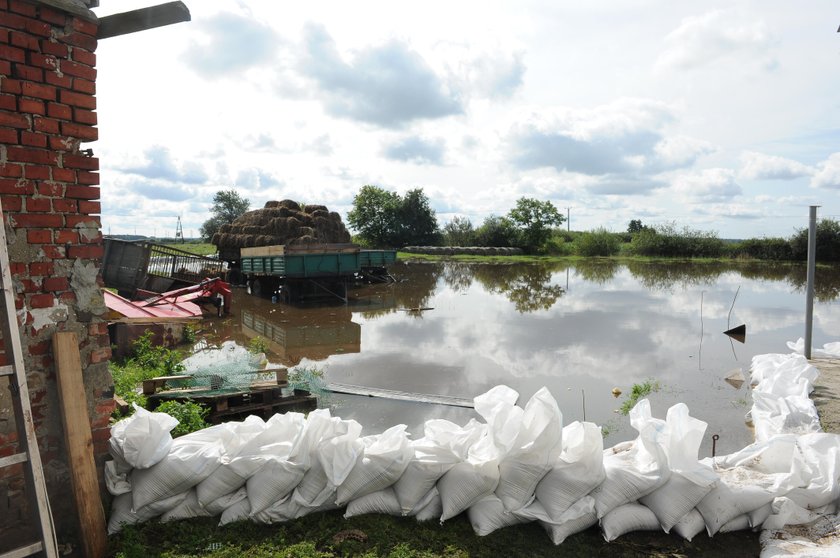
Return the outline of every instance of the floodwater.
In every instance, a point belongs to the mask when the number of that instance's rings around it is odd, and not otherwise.
[[[271,363],[289,366],[315,366],[323,370],[327,381],[416,393],[471,398],[501,383],[520,392],[520,406],[542,386],[548,387],[560,406],[565,424],[585,418],[606,428],[605,446],[636,436],[627,417],[616,412],[637,382],[656,381],[662,388],[649,396],[654,415],[662,418],[673,403],[685,402],[693,415],[709,423],[700,457],[712,454],[712,435],[717,434],[717,454],[734,451],[753,441],[745,416],[752,403],[748,384],[727,383],[726,378],[740,371],[746,379],[753,354],[790,352],[785,343],[804,336],[805,266],[723,263],[630,263],[594,260],[580,263],[520,264],[415,263],[398,261],[390,270],[397,283],[354,288],[347,305],[338,302],[296,308],[253,297],[235,289],[231,318],[206,323],[204,334],[245,344],[257,335],[268,341]],[[419,438],[424,420],[442,417],[462,424],[475,415],[473,409],[332,393],[325,400],[337,416],[359,420],[370,435],[402,422]],[[836,340],[840,327],[840,274],[836,268],[819,268],[817,276],[817,299],[814,315],[814,346]],[[745,323],[746,343],[736,342],[721,332]],[[615,387],[624,393],[616,399],[612,394]]]

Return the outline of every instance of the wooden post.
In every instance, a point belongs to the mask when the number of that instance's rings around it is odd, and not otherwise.
[[[53,353],[55,361],[58,390],[72,487],[75,500],[80,530],[79,534],[84,546],[85,555],[89,558],[101,558],[107,555],[108,547],[105,517],[99,491],[99,484],[93,454],[93,446],[77,336],[72,332],[57,332],[53,337]]]

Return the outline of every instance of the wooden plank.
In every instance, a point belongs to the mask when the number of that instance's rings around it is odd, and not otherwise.
[[[3,365],[5,366],[0,366],[0,376],[13,375],[15,371],[15,369],[13,365]]]
[[[14,454],[0,459],[0,468],[8,467],[18,463],[22,463],[28,460],[28,453],[24,452]]]
[[[191,20],[189,9],[181,0],[113,15],[100,18],[97,35],[97,39],[103,39],[137,32],[181,22],[186,22]]]
[[[408,401],[470,408],[474,407],[473,401],[468,399],[450,396],[427,394],[423,394],[376,388],[348,384],[336,383],[328,383],[326,387],[329,391],[346,394]]]
[[[3,554],[0,554],[0,558],[22,558],[31,556],[43,550],[45,546],[40,542],[30,544],[20,547]]]
[[[53,353],[56,365],[57,383],[64,430],[65,445],[67,450],[72,490],[75,500],[80,529],[80,537],[87,557],[93,558],[105,557],[108,552],[108,545],[105,516],[99,492],[99,486],[93,453],[93,445],[82,371],[78,339],[74,332],[57,332],[53,337]]]

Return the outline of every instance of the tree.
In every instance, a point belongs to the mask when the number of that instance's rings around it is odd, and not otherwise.
[[[541,201],[531,198],[523,197],[516,201],[516,206],[509,212],[508,217],[520,231],[523,248],[532,251],[539,250],[550,237],[551,227],[560,225],[566,220],[550,201]]]
[[[636,233],[640,232],[646,228],[642,223],[642,221],[638,219],[634,219],[629,222],[627,232],[633,234],[631,233]]]
[[[452,220],[444,225],[442,232],[445,244],[449,246],[471,246],[475,244],[475,231],[469,218],[459,216],[455,216]]]
[[[518,233],[515,226],[510,220],[505,217],[490,215],[475,232],[475,241],[478,246],[497,247],[511,247],[516,245]]]
[[[816,259],[819,261],[829,261],[833,262],[840,261],[840,222],[830,218],[819,219],[816,228]],[[792,255],[795,260],[807,260],[809,230],[806,227],[798,230],[789,240],[791,247]]]
[[[214,196],[211,210],[212,216],[202,224],[200,229],[202,237],[209,242],[222,225],[231,223],[243,214],[249,210],[250,206],[249,200],[240,196],[235,190],[218,191]]]
[[[373,246],[402,246],[414,244],[423,245],[435,243],[438,234],[436,217],[427,197],[420,188],[411,190],[401,197],[397,194],[372,185],[365,185],[353,199],[353,208],[348,214],[348,222],[366,244]]]

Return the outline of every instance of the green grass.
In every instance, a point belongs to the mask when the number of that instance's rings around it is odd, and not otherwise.
[[[633,385],[627,400],[623,403],[619,409],[619,412],[624,415],[628,415],[631,409],[633,409],[640,399],[646,397],[652,393],[657,392],[662,388],[659,382],[655,380],[648,379],[641,383]]]
[[[296,558],[368,557],[409,558],[482,558],[579,556],[588,558],[601,556],[618,557],[644,557],[709,556],[746,557],[759,555],[758,534],[749,532],[719,534],[710,540],[703,532],[690,543],[677,536],[658,532],[631,533],[607,544],[596,527],[568,538],[557,548],[538,524],[534,523],[504,528],[484,537],[475,535],[465,515],[461,515],[441,525],[434,521],[419,523],[411,519],[369,514],[344,520],[341,511],[313,514],[289,523],[266,526],[244,522],[217,528],[218,518],[202,518],[164,524],[153,522],[126,528],[121,534],[111,537],[111,555],[121,558],[184,558],[193,557],[232,558],[241,556],[255,558],[283,557]],[[351,529],[360,530],[366,537],[365,541],[344,539],[335,535]]]
[[[194,254],[204,256],[215,255],[218,251],[216,246],[209,243],[191,242],[179,243],[165,243],[165,245]]]

